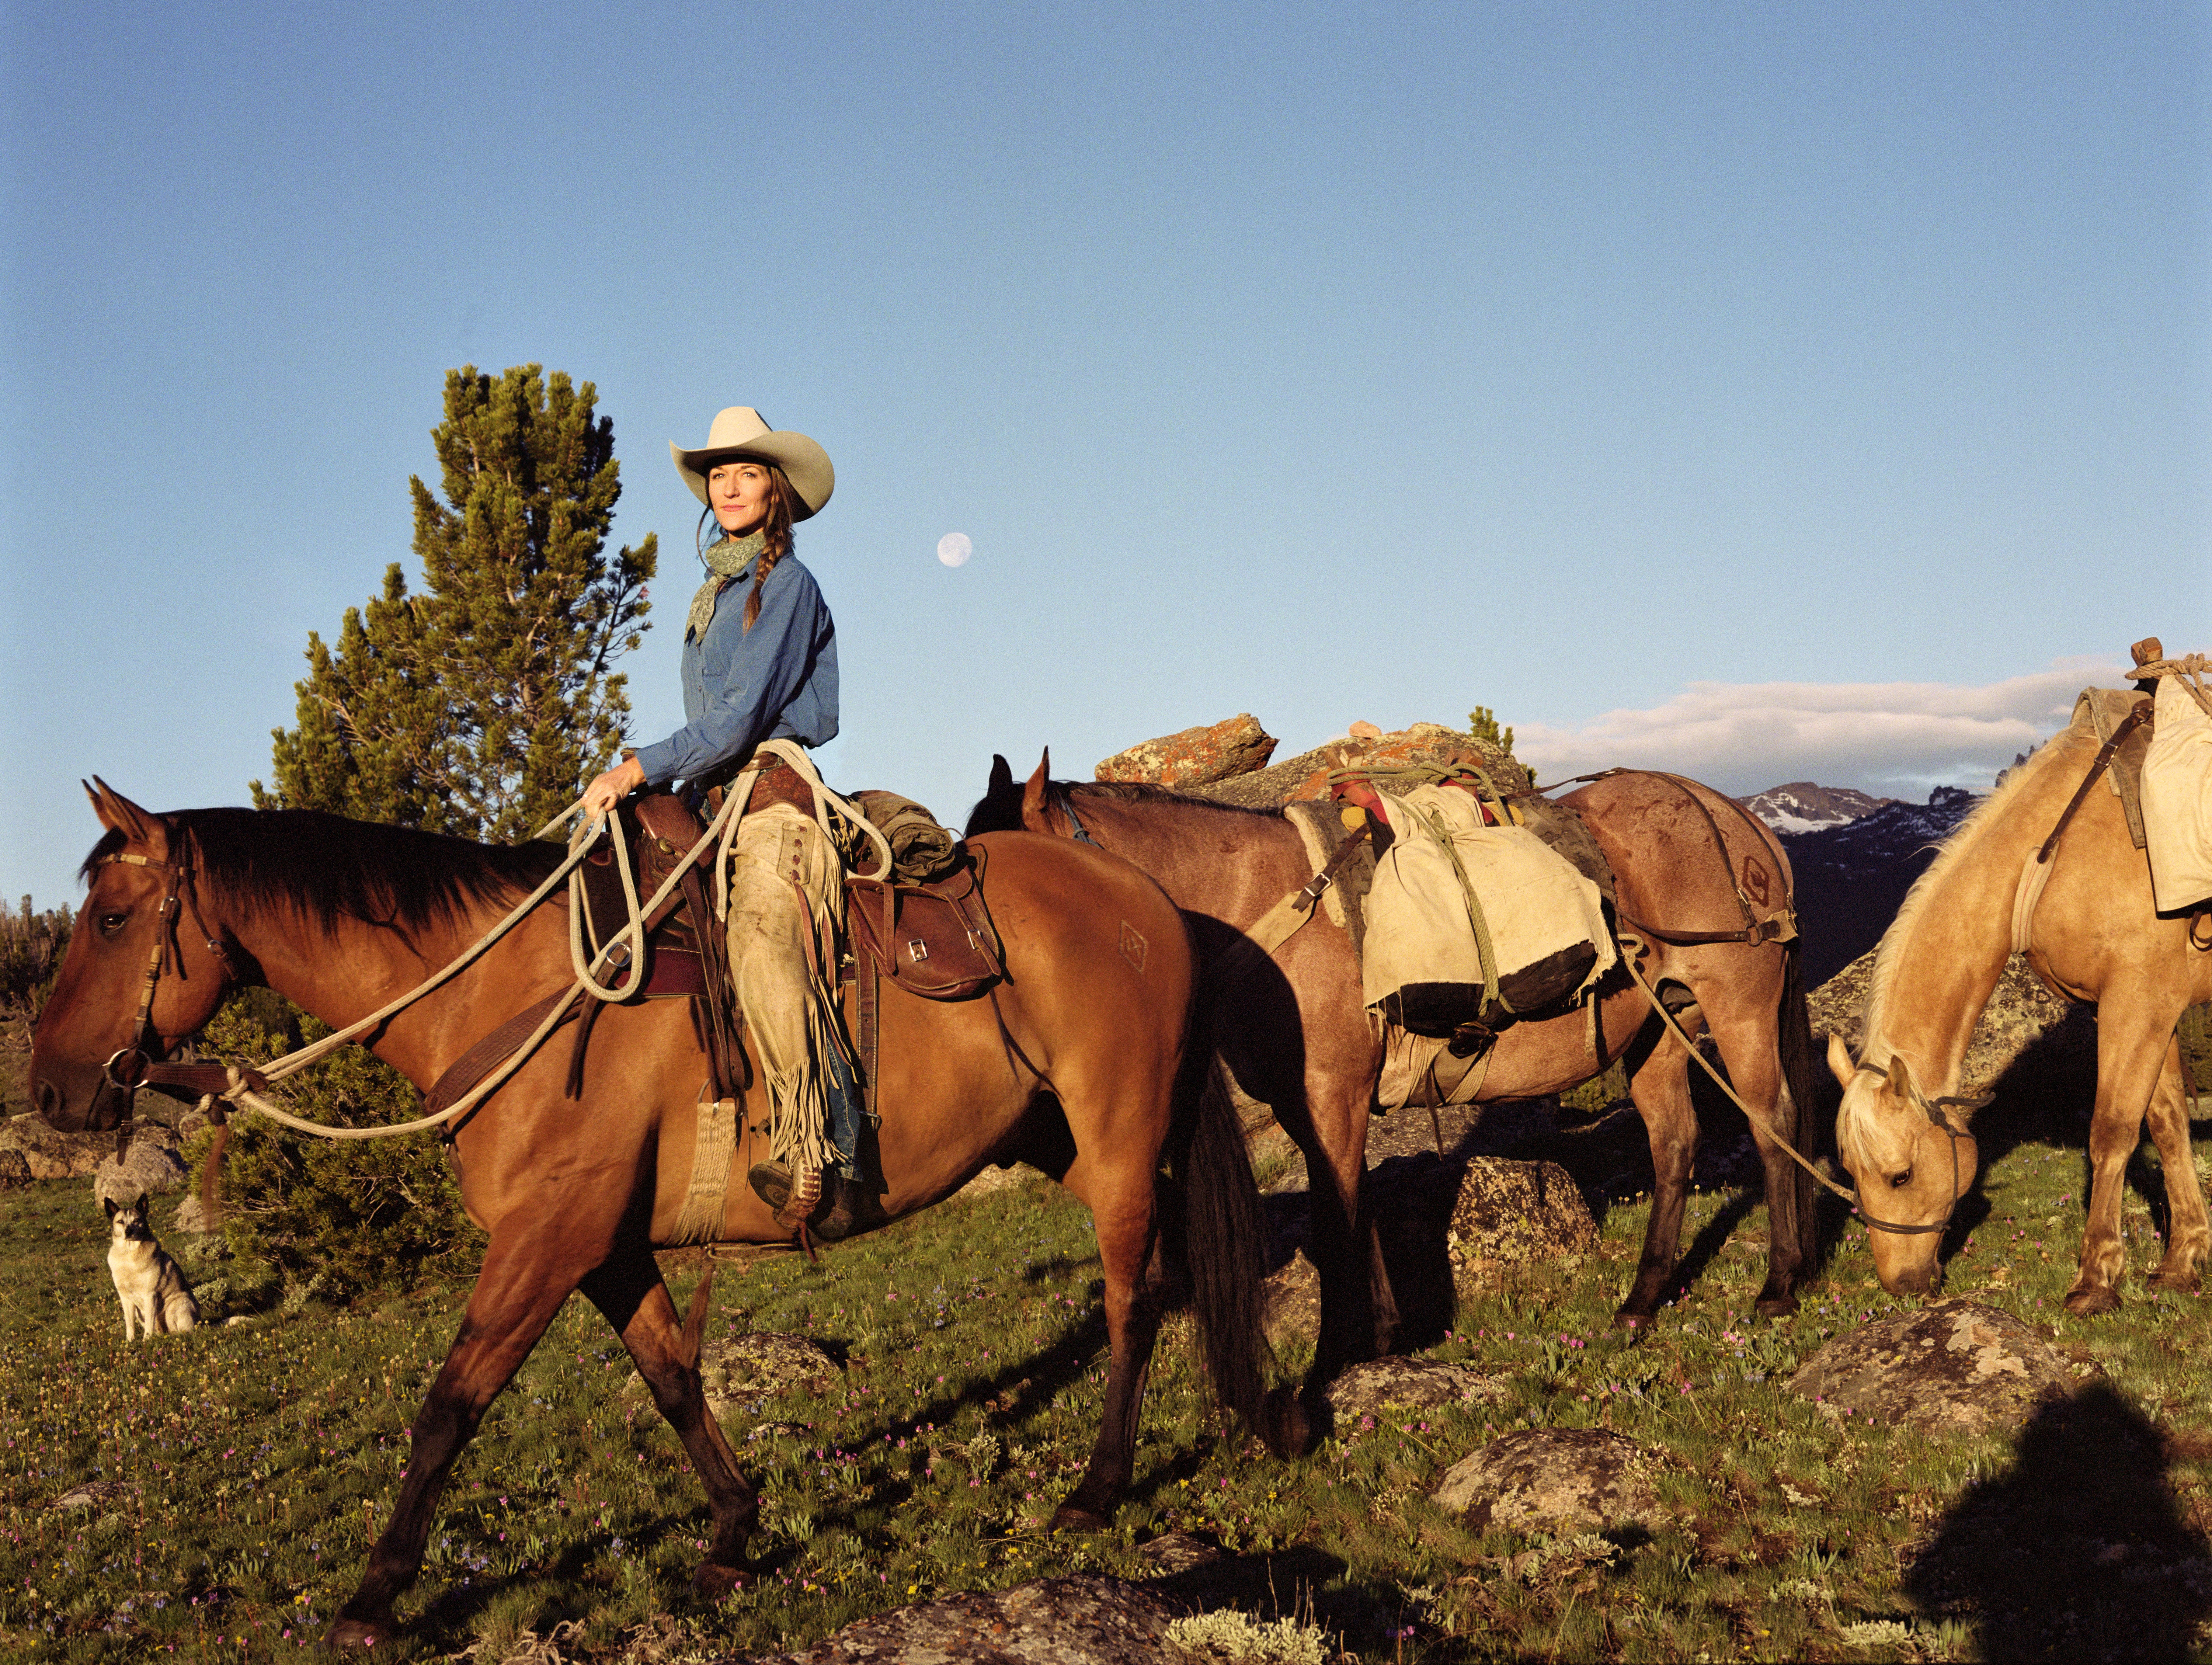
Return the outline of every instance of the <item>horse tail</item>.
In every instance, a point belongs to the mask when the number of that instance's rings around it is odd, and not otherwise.
[[[1203,1358],[1218,1399],[1280,1454],[1302,1449],[1307,1437],[1303,1416],[1291,1395],[1265,1391],[1264,1376],[1273,1356],[1264,1332],[1265,1220],[1243,1129],[1231,1098],[1222,1060],[1208,1045],[1186,1073],[1200,1076],[1196,1091],[1179,1093],[1177,1137],[1171,1143],[1170,1170],[1181,1205],[1168,1211],[1166,1224],[1170,1251],[1180,1260],[1188,1281]]]
[[[1784,976],[1778,1012],[1778,1044],[1784,1083],[1794,1109],[1790,1138],[1809,1162],[1822,1141],[1814,1089],[1814,1056],[1807,996],[1802,981],[1802,941],[1794,939],[1787,944]],[[1801,1165],[1791,1164],[1796,1233],[1802,1266],[1809,1271],[1818,1258],[1817,1206],[1819,1196],[1814,1178]]]
[[[221,1164],[231,1133],[228,1119],[216,1124],[210,1147],[204,1163],[199,1191],[199,1198],[206,1229],[212,1230],[221,1224],[220,1176]]]

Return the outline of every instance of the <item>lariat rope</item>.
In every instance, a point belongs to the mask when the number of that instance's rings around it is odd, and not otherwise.
[[[199,1101],[204,1109],[219,1100],[313,1137],[350,1140],[401,1136],[462,1121],[520,1068],[560,1024],[580,991],[607,1002],[622,1002],[643,984],[637,977],[626,987],[600,982],[607,967],[642,963],[647,922],[708,851],[719,845],[717,903],[726,908],[728,854],[758,775],[772,756],[781,757],[811,783],[815,797],[817,818],[826,832],[831,810],[861,829],[878,851],[882,876],[890,877],[891,860],[887,841],[859,809],[826,787],[802,748],[787,740],[764,742],[727,792],[720,811],[648,900],[641,903],[626,839],[611,838],[628,917],[625,925],[587,959],[581,935],[581,862],[618,817],[597,817],[575,829],[564,860],[528,896],[443,968],[377,1011],[333,1033],[255,1069],[226,1066],[227,1086]],[[451,1106],[411,1121],[368,1127],[338,1127],[307,1121],[272,1103],[257,1090],[288,1078],[376,1027],[444,984],[478,958],[541,903],[565,878],[570,883],[570,951],[574,979],[530,1035],[476,1086]],[[585,802],[580,795],[544,824],[532,838],[545,839],[576,815]]]

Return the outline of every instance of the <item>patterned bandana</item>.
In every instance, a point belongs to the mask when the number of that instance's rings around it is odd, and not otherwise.
[[[716,599],[725,583],[744,573],[764,548],[764,533],[757,530],[740,539],[723,538],[704,550],[702,557],[711,574],[690,602],[686,623],[686,640],[702,640],[714,614]]]

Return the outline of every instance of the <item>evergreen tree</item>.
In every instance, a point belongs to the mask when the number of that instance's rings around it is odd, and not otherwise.
[[[252,783],[257,807],[308,807],[496,841],[525,838],[574,797],[587,779],[613,760],[629,708],[624,678],[609,668],[613,657],[638,645],[658,539],[605,553],[620,486],[611,419],[595,416],[595,387],[529,364],[495,378],[470,367],[447,374],[444,421],[432,431],[443,501],[414,477],[415,552],[422,562],[427,592],[410,596],[399,565],[387,568],[381,596],[345,613],[335,651],[311,632],[308,678],[298,684],[298,726],[273,732],[273,790]]]

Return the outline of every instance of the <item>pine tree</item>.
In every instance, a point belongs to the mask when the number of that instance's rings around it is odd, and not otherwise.
[[[444,501],[413,477],[414,551],[422,562],[427,592],[411,596],[398,563],[387,569],[382,595],[345,614],[335,651],[311,632],[308,678],[298,684],[298,726],[273,732],[273,791],[252,782],[256,806],[310,807],[500,842],[527,837],[613,759],[629,708],[624,677],[610,670],[611,659],[639,644],[658,539],[605,553],[620,486],[611,419],[595,416],[595,387],[529,364],[494,378],[469,366],[447,376],[444,421],[432,432]]]

